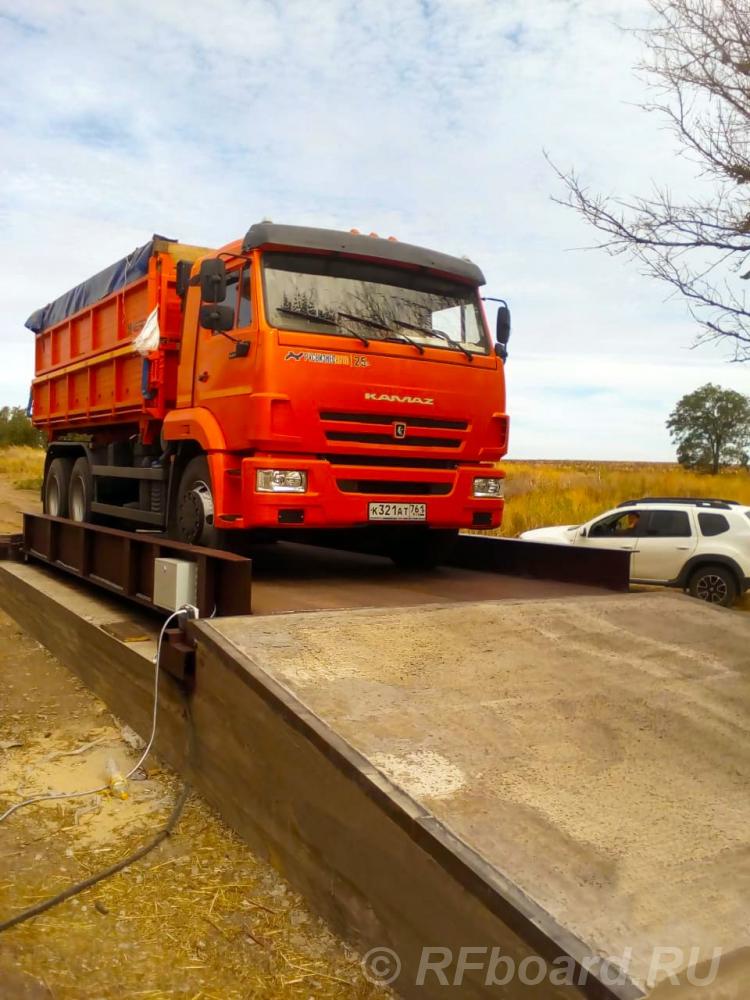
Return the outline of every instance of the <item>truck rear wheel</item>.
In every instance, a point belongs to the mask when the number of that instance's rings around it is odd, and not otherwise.
[[[174,524],[171,534],[179,540],[196,545],[218,548],[220,544],[220,535],[214,524],[214,504],[209,467],[206,457],[201,455],[190,460],[182,474],[178,488]]]
[[[57,457],[50,462],[44,482],[43,501],[43,510],[45,514],[65,518],[68,514],[68,502],[69,486],[73,464],[72,460],[68,458]]]
[[[68,507],[69,517],[76,522],[84,523],[91,521],[91,506],[93,494],[93,478],[88,457],[79,457],[73,465],[68,490]]]
[[[388,554],[396,565],[405,569],[428,569],[436,567],[447,557],[458,536],[458,530],[440,529],[407,529],[396,535],[390,544]]]

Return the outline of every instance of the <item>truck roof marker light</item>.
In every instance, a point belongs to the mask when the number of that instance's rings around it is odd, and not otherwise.
[[[390,241],[394,242],[398,242],[398,240],[394,235],[393,237],[392,235],[387,237],[387,240]]]
[[[379,238],[379,235],[375,232],[370,232],[369,235],[372,238]]]
[[[351,228],[349,232],[353,235],[361,235],[361,233],[358,229],[354,228]]]

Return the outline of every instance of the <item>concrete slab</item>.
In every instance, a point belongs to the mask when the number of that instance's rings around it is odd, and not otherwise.
[[[611,995],[637,995],[646,989],[654,948],[679,948],[692,963],[719,948],[729,952],[744,944],[750,908],[747,890],[750,861],[750,616],[708,606],[678,594],[648,594],[555,600],[484,602],[215,620],[199,626],[207,642],[219,642],[240,670],[287,693],[297,712],[362,759],[361,772],[408,806],[410,821],[483,875],[485,883],[575,957],[610,956],[628,966],[627,985]],[[452,864],[444,855],[438,866],[446,874]]]

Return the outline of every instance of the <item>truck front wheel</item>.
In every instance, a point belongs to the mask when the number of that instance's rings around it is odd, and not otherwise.
[[[58,517],[66,517],[68,513],[68,500],[69,486],[73,464],[72,459],[57,457],[50,462],[45,478],[43,496],[43,513]]]
[[[219,533],[214,524],[214,504],[209,467],[205,456],[198,456],[189,461],[182,475],[178,488],[174,524],[172,533],[178,540],[197,545],[218,548],[220,542]]]

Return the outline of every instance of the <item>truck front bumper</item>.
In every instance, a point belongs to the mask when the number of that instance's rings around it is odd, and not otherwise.
[[[311,528],[342,528],[361,527],[373,523],[369,517],[369,503],[413,503],[426,505],[426,520],[422,523],[431,528],[492,528],[500,526],[503,509],[503,498],[481,498],[472,496],[474,477],[502,477],[503,473],[486,465],[464,465],[450,469],[423,469],[347,464],[338,465],[325,460],[271,456],[255,456],[241,459],[240,468],[233,471],[234,492],[240,511],[217,517],[217,526],[229,528],[288,528],[296,526]],[[256,472],[260,469],[298,470],[307,474],[307,487],[304,493],[263,493],[256,489]]]

